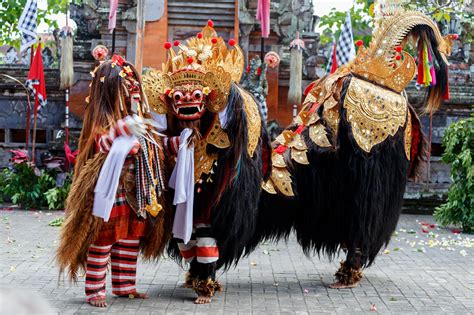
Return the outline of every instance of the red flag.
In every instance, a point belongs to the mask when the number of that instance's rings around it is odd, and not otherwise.
[[[337,46],[335,42],[334,45],[334,46],[332,58],[332,63],[330,71],[330,74],[334,73],[338,68],[337,57]]]
[[[31,93],[35,97],[35,101],[34,116],[36,117],[39,107],[44,107],[47,103],[46,88],[44,76],[44,72],[42,56],[41,44],[39,44],[29,70],[28,77],[26,84]]]

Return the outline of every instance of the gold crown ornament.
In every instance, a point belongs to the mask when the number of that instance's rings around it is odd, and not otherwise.
[[[427,16],[419,12],[398,10],[380,20],[380,24],[375,31],[368,49],[362,46],[362,40],[356,43],[359,47],[356,58],[348,64],[348,69],[354,74],[383,86],[385,86],[396,92],[401,92],[413,78],[416,72],[416,64],[414,58],[408,53],[403,50],[402,46],[407,36],[414,27],[424,25],[432,29],[441,55],[445,62],[448,63],[446,58],[451,52],[452,39],[455,39],[456,35],[452,35],[442,36],[436,24]]]
[[[167,42],[163,45],[168,52],[167,60],[162,66],[162,70],[151,69],[142,78],[145,92],[152,108],[159,114],[174,113],[179,119],[192,120],[200,118],[206,109],[212,112],[217,113],[224,109],[226,104],[232,82],[239,82],[244,68],[244,54],[233,38],[228,41],[229,49],[223,39],[219,37],[213,27],[213,23],[210,19],[206,26],[194,37],[187,39],[185,44],[175,40],[173,44]]]

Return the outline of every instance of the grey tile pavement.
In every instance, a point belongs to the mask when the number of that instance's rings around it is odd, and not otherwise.
[[[326,286],[333,281],[333,275],[338,266],[338,261],[306,257],[294,239],[276,244],[263,244],[247,258],[242,259],[236,268],[218,276],[224,287],[224,291],[216,296],[210,305],[193,305],[194,294],[191,290],[180,288],[185,272],[170,259],[163,259],[156,263],[139,263],[137,273],[139,289],[148,293],[151,297],[146,300],[117,298],[108,295],[109,308],[97,310],[84,302],[84,282],[83,278],[75,285],[58,281],[58,270],[54,263],[54,253],[57,243],[59,228],[48,226],[49,222],[63,213],[59,212],[16,211],[0,211],[0,308],[14,305],[13,293],[26,294],[31,304],[37,296],[44,298],[54,312],[65,314],[111,313],[120,314],[312,314],[358,314],[374,312],[404,314],[441,314],[448,313],[465,314],[474,313],[474,235],[454,234],[451,230],[428,225],[435,223],[430,216],[403,215],[391,243],[385,251],[380,254],[374,265],[365,271],[365,277],[358,288],[347,290],[331,290]]]

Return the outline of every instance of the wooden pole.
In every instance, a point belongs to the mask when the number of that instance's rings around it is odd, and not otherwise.
[[[235,0],[235,6],[234,23],[234,38],[238,43],[239,41],[239,26],[240,28],[239,19],[239,0]]]
[[[66,100],[65,109],[65,142],[68,146],[69,144],[69,88],[68,88],[66,89],[65,90],[65,102]]]
[[[35,93],[34,118],[33,134],[32,147],[32,163],[35,164],[35,155],[36,141],[36,137],[37,119],[37,111],[39,103],[38,94],[40,93],[36,92],[38,93]]]
[[[26,149],[27,153],[29,150],[29,143],[30,125],[31,109],[30,102],[28,102],[26,114],[26,136],[25,134]],[[34,45],[31,45],[30,50],[30,68],[33,61],[34,55]],[[28,94],[30,93],[28,92],[27,92]],[[29,94],[28,97],[29,99]]]
[[[112,51],[111,55],[113,55],[115,53],[115,49],[116,33],[116,28],[114,28],[112,34],[112,48],[111,53]]]
[[[68,86],[65,90],[65,144],[69,145],[69,90],[70,86]],[[65,35],[66,37],[69,36],[69,31],[68,17],[69,5],[69,1],[67,1],[66,6],[66,10],[65,14],[66,16],[66,26],[67,32]],[[62,52],[62,57],[64,56],[64,52]],[[71,39],[72,37],[72,29],[71,31]],[[114,31],[115,33],[115,28]]]
[[[145,22],[144,16],[145,4],[145,0],[137,0],[137,14],[136,31],[135,62],[135,66],[138,72],[141,73],[143,68],[143,54],[144,44]]]

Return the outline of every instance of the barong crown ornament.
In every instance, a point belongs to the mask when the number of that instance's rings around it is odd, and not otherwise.
[[[234,39],[229,39],[228,44],[232,48],[228,48],[223,39],[219,37],[213,27],[213,23],[210,19],[206,26],[196,36],[186,40],[186,44],[176,41],[172,44],[168,41],[164,46],[168,53],[167,61],[162,65],[162,70],[150,70],[143,78],[144,88],[150,103],[155,111],[160,114],[173,113],[180,119],[187,120],[199,119],[204,113],[206,109],[214,113],[218,113],[226,106],[230,88],[232,82],[239,82],[244,68],[244,54]],[[177,48],[176,52],[173,46]]]
[[[423,25],[427,26],[433,30],[438,46],[438,48],[445,62],[448,63],[446,58],[451,52],[452,41],[457,35],[452,35],[442,36],[436,24],[427,16],[420,12],[406,11],[400,9],[380,19],[379,25],[374,32],[371,42],[368,48],[360,46],[356,57],[347,67],[352,73],[365,79],[386,87],[396,92],[401,92],[413,78],[416,72],[416,64],[414,58],[408,53],[402,50],[402,46],[404,43],[408,34],[414,27]]]

